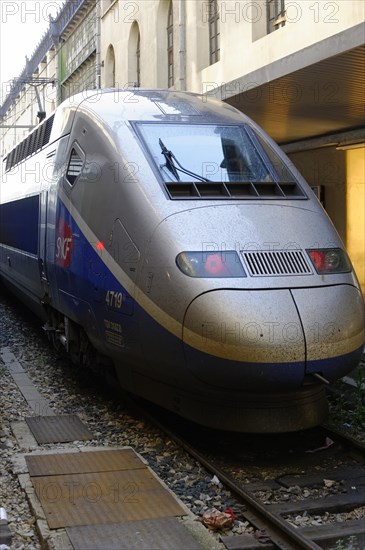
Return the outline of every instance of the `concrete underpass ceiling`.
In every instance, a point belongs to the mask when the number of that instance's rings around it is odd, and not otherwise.
[[[363,45],[326,59],[256,87],[251,86],[237,94],[225,99],[225,101],[247,114],[259,124],[278,142],[282,144],[363,127],[365,122],[365,47]]]

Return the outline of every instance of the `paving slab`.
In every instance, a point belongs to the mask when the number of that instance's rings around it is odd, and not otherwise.
[[[11,429],[17,441],[18,445],[21,450],[33,450],[38,448],[38,444],[25,421],[20,421],[16,422],[11,422]]]
[[[52,409],[48,402],[45,398],[41,397],[42,398],[34,399],[27,399],[27,403],[32,412],[37,416],[41,415],[48,416],[55,415],[55,413]]]
[[[37,528],[44,546],[50,550],[59,550],[111,548],[144,550],[142,544],[150,544],[145,548],[155,548],[173,550],[180,548],[187,550],[218,550],[224,548],[190,512],[187,508],[131,448],[99,448],[96,452],[93,447],[73,448],[71,453],[62,449],[42,451],[38,450],[23,456],[24,463],[29,463],[37,475],[31,476],[27,473],[19,474],[19,480],[26,493],[37,523]],[[59,475],[58,471],[76,471],[85,460],[85,470],[98,470],[93,472]],[[121,451],[125,451],[126,461],[121,460]],[[124,537],[119,539],[117,547],[116,538],[122,532]],[[162,521],[152,529],[154,520]],[[121,546],[123,540],[129,540],[128,545]],[[75,521],[72,516],[77,517],[76,522],[86,525],[74,525]],[[88,526],[93,530],[87,534]],[[103,456],[108,459],[99,461]],[[118,462],[122,469],[118,470]],[[83,546],[85,538],[88,542]],[[46,473],[51,475],[38,475]]]
[[[33,382],[25,372],[13,372],[12,375],[13,380],[15,381],[18,386],[18,387],[29,386],[33,386]]]

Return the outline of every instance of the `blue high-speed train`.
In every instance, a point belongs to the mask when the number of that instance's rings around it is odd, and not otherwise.
[[[365,338],[363,298],[353,269],[341,241],[313,192],[276,144],[254,122],[227,104],[189,93],[137,89],[92,91],[69,99],[3,158],[0,193],[0,278],[44,320],[44,328],[56,345],[63,345],[77,363],[96,365],[107,372],[115,371],[121,387],[203,425],[226,430],[254,432],[275,432],[297,430],[320,424],[328,411],[323,380],[333,381],[355,367],[360,360]]]

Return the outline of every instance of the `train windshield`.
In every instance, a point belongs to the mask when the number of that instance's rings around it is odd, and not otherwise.
[[[177,124],[170,123],[166,124],[140,123],[138,127],[153,159],[164,181],[205,182],[282,182],[295,181],[293,176],[278,155],[249,127],[245,125]]]

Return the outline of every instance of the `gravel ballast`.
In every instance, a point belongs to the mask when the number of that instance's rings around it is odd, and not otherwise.
[[[95,436],[87,445],[96,448],[121,447],[130,446],[145,459],[152,469],[197,517],[200,524],[200,515],[208,508],[213,506],[223,509],[232,505],[230,494],[219,484],[211,483],[211,475],[153,426],[125,409],[122,397],[111,396],[89,372],[76,369],[67,358],[57,355],[37,325],[38,321],[19,310],[20,306],[9,301],[0,294],[0,348],[11,351],[44,399],[48,402],[47,414],[52,413],[59,415],[76,414]],[[30,452],[35,449],[20,445],[13,433],[14,426],[35,413],[31,410],[4,363],[0,359],[0,382],[2,394],[2,405],[0,411],[0,453],[1,457],[0,506],[6,510],[8,527],[12,536],[11,548],[32,550],[41,548],[41,542],[37,534],[35,521],[14,469],[13,457],[18,454]],[[59,444],[43,444],[41,450],[65,450],[85,445],[85,441]]]
[[[78,369],[65,357],[56,353],[49,343],[39,321],[31,316],[21,305],[9,298],[0,289],[0,350],[5,348],[13,353],[47,405],[37,414],[77,415],[93,434],[93,440],[59,444],[44,444],[40,448],[46,451],[56,450],[61,451],[87,446],[93,448],[119,448],[130,446],[147,461],[149,466],[184,503],[200,523],[204,513],[213,508],[222,511],[231,508],[237,519],[230,530],[226,530],[223,534],[252,534],[254,530],[241,514],[242,507],[222,485],[196,461],[158,429],[129,407],[123,395],[112,395],[92,373],[82,369]],[[14,437],[14,427],[36,412],[29,407],[9,371],[0,358],[0,378],[1,396],[0,419],[0,454],[1,460],[0,483],[0,508],[6,509],[7,521],[0,525],[0,545],[8,540],[1,538],[2,530],[9,529],[12,537],[11,549],[41,549],[41,541],[37,534],[36,520],[29,506],[25,491],[21,487],[14,464],[15,454],[33,452],[31,440],[22,441]],[[259,495],[264,501],[271,503],[310,498],[322,498],[337,491],[341,493],[341,483],[324,486],[316,496],[318,490],[306,487],[267,492]],[[253,478],[262,479],[274,477],[272,467],[267,469],[255,467],[250,474],[249,459],[243,459],[241,466],[244,470],[242,484],[249,483]],[[343,519],[338,516],[317,517],[310,514],[303,514],[289,519],[296,526],[316,525]],[[258,450],[246,448],[247,456],[255,456]],[[220,533],[215,533],[217,545]],[[358,512],[363,517],[364,509]]]

